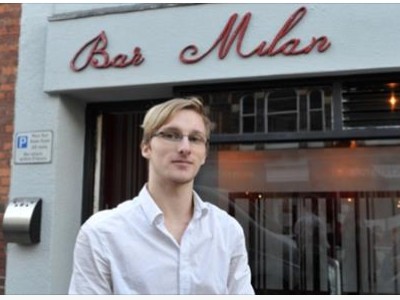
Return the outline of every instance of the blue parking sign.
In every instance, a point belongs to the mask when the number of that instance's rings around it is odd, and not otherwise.
[[[28,147],[28,136],[18,136],[17,141],[17,148],[19,149],[23,149]]]

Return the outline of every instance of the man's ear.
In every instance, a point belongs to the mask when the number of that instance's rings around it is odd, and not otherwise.
[[[141,146],[141,153],[144,158],[148,159],[150,158],[151,148],[149,143],[143,143]]]

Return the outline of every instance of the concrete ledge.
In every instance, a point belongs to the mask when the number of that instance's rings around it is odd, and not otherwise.
[[[84,10],[80,11],[57,14],[49,17],[48,20],[51,22],[69,20],[81,18],[85,18],[106,15],[113,14],[117,14],[131,12],[139,12],[149,10],[161,9],[178,7],[183,6],[189,6],[198,5],[202,3],[195,4],[197,3],[168,4],[170,3],[163,4],[165,3],[152,3],[148,4],[146,3],[144,4],[134,4],[124,5],[113,7],[108,7],[90,10]]]

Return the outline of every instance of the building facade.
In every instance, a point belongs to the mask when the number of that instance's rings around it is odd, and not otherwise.
[[[213,128],[208,159],[196,181],[196,189],[205,200],[216,204],[238,219],[245,232],[254,288],[258,294],[398,294],[400,286],[400,192],[398,183],[400,178],[400,113],[398,99],[400,91],[399,19],[400,5],[393,4],[91,4],[24,4],[22,8],[18,76],[16,92],[12,169],[8,208],[18,198],[41,199],[40,242],[26,245],[15,241],[7,244],[6,294],[65,294],[71,273],[73,246],[80,224],[99,210],[111,208],[134,196],[146,181],[146,164],[139,152],[141,122],[146,110],[155,103],[174,97],[197,95],[202,97],[211,117]]]
[[[10,165],[12,153],[13,124],[14,110],[14,94],[18,56],[18,43],[20,24],[20,18],[21,4],[0,4],[0,220],[2,220],[4,209],[7,204],[9,191],[10,179]],[[5,245],[1,232],[0,234],[0,294],[4,294],[5,258]]]

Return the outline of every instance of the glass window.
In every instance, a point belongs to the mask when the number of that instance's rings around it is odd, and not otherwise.
[[[323,94],[321,90],[312,90],[309,95],[310,103],[310,108],[311,110],[316,109],[322,109],[323,106],[322,105]]]
[[[251,133],[255,132],[255,120],[256,120],[255,116],[243,116],[242,119],[242,132],[245,133]]]
[[[332,92],[330,87],[300,87],[296,88],[268,89],[260,89],[253,91],[216,92],[208,94],[200,94],[208,108],[210,118],[214,124],[213,134],[219,134],[231,133],[235,134],[258,133],[324,131],[331,130],[332,108],[331,110],[332,101],[331,96]]]
[[[310,117],[310,130],[313,131],[322,131],[324,127],[322,111],[311,111],[309,115]]]
[[[285,90],[281,90],[275,91],[270,92],[267,98],[268,104],[268,114],[278,113],[293,112],[297,113],[297,96],[295,91],[286,89]]]
[[[241,106],[240,99],[244,93],[226,92],[217,92],[210,94],[201,94],[201,95],[208,110],[208,114],[214,125],[213,132],[214,134],[227,133],[239,133],[241,130],[241,122],[240,124],[242,106]]]
[[[254,96],[254,94],[247,94],[240,98],[241,110],[241,123],[242,121],[241,129],[240,133],[252,133],[256,132],[257,109],[257,100]]]
[[[268,93],[266,99],[267,103],[266,107],[267,107],[266,117],[268,121],[267,132],[289,132],[298,131],[298,120],[299,116],[298,107],[298,99],[295,90],[287,89],[272,91]]]
[[[255,104],[255,99],[253,95],[246,95],[241,98],[242,111],[242,115],[244,116],[249,115],[255,115],[256,111],[255,110],[256,105]]]
[[[205,200],[214,203],[227,211],[239,221],[245,232],[252,275],[252,284],[258,294],[398,294],[400,289],[400,155],[400,140],[374,141],[301,142],[295,149],[268,145],[264,151],[260,145],[241,152],[238,145],[211,146],[208,161],[203,167],[196,181],[196,189]]]
[[[296,132],[298,127],[297,117],[297,113],[288,113],[290,114],[269,115],[268,118],[268,132]]]
[[[308,130],[315,131],[323,131],[325,128],[325,120],[323,114],[324,105],[323,104],[323,99],[324,95],[322,90],[320,90],[314,89],[309,92],[309,109],[308,113],[309,119],[309,125]]]

